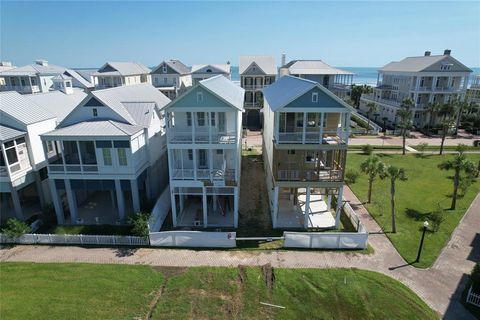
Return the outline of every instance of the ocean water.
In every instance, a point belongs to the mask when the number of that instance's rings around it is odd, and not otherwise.
[[[337,67],[339,68],[354,73],[353,82],[358,85],[362,85],[365,84],[374,86],[377,82],[377,77],[378,67]],[[232,81],[240,81],[238,66],[231,66],[231,75]],[[473,71],[472,76],[469,78],[471,83],[476,75],[480,75],[480,68],[471,68]]]

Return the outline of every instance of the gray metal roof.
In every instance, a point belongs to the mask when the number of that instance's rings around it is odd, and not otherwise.
[[[155,111],[156,103],[154,102],[123,102],[123,104],[132,117],[135,121],[137,125],[144,127],[149,127],[152,119],[152,115]]]
[[[41,135],[43,137],[67,137],[86,136],[93,137],[115,137],[130,136],[138,132],[143,130],[143,127],[135,125],[131,125],[109,120],[101,120],[99,121],[85,121],[69,126],[57,129]]]
[[[188,67],[179,60],[171,59],[173,60],[166,60],[161,63],[155,68],[151,72],[154,73],[164,64],[165,64],[179,74],[182,75],[190,74],[190,68]]]
[[[191,69],[191,73],[204,73],[199,71],[205,67],[209,67],[213,69],[215,69],[217,70],[211,73],[221,73],[230,74],[231,72],[231,66],[228,64],[205,64],[201,65],[193,65]]]
[[[316,74],[329,75],[354,75],[351,72],[336,68],[332,67],[321,60],[293,60],[288,63],[281,68],[288,68],[290,74],[294,75],[301,74],[313,74],[318,75]]]
[[[1,114],[5,114],[15,119],[19,122],[27,125],[55,118],[55,115],[44,109],[29,99],[15,91],[11,91],[7,92],[0,92],[0,121],[1,119]]]
[[[61,122],[72,110],[74,110],[87,95],[86,93],[79,89],[73,89],[73,93],[69,94],[66,94],[60,91],[51,91],[47,93],[42,93],[23,95],[26,98],[32,101],[36,104],[49,112],[57,117],[57,123]]]
[[[394,61],[389,63],[380,69],[378,71],[405,72],[419,72],[424,71],[429,67],[443,60],[449,59],[456,64],[458,68],[454,71],[465,72],[472,72],[472,70],[465,66],[455,59],[449,55],[432,55],[430,56],[425,56],[407,57],[400,61]],[[453,70],[449,70],[450,73]]]
[[[22,131],[0,124],[0,141],[4,141],[12,139],[26,134],[26,132]]]
[[[98,76],[99,75],[109,74],[116,71],[112,71],[102,72],[101,70],[109,66],[115,70],[121,75],[124,76],[144,74],[147,74],[151,72],[151,70],[142,64],[135,62],[108,62],[98,70],[94,75]]]
[[[85,88],[92,88],[95,86],[87,79],[86,79],[76,71],[72,69],[66,69],[64,73],[65,75],[69,76],[77,81]]]
[[[240,56],[239,61],[239,75],[245,72],[254,61],[262,70],[263,70],[265,74],[270,75],[277,75],[277,69],[275,65],[275,58],[272,56]]]
[[[273,111],[276,111],[282,108],[295,99],[313,88],[317,86],[317,82],[287,75],[287,76],[280,77],[280,79],[268,86],[263,89],[264,98],[267,100],[268,104]]]
[[[244,99],[244,94],[245,90],[234,83],[222,75],[218,75],[201,81],[198,84],[214,94],[241,111],[243,111]]]

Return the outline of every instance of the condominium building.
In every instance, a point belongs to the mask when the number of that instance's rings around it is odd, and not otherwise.
[[[477,75],[474,79],[471,85],[467,90],[466,93],[466,97],[467,101],[475,103],[480,104],[480,75]]]
[[[95,73],[91,74],[94,80],[95,89],[103,89],[122,86],[134,85],[144,83],[151,83],[151,76],[150,74],[151,70],[142,64],[134,62],[107,62],[100,68]]]
[[[276,81],[277,68],[275,64],[275,58],[272,56],[240,56],[239,63],[240,84],[245,90],[245,100],[244,105],[245,111],[243,115],[243,126],[251,128],[261,128],[261,122],[260,111],[263,106],[263,98],[262,89],[266,86]]]
[[[417,127],[422,128],[430,122],[430,116],[426,109],[430,103],[444,104],[451,100],[464,99],[467,90],[468,80],[472,70],[451,56],[451,50],[446,49],[442,55],[431,55],[431,51],[426,51],[423,56],[407,57],[400,61],[391,62],[378,70],[377,85],[371,94],[363,94],[360,101],[360,112],[368,114],[368,104],[373,103],[378,106],[375,118],[379,121],[384,118],[388,127],[395,127],[399,121],[397,113],[404,99],[409,98],[413,100],[415,106],[412,115],[413,124]]]
[[[191,69],[192,83],[194,85],[198,84],[201,81],[218,75],[222,75],[228,79],[231,79],[231,69],[230,62],[226,64],[219,64],[197,65],[193,65]]]
[[[279,76],[290,75],[305,79],[311,80],[317,82],[338,96],[343,98],[350,95],[354,74],[351,72],[332,67],[321,60],[293,60],[288,63],[281,66],[279,70]],[[285,60],[283,56],[281,60]]]
[[[309,80],[291,76],[284,76],[263,90],[265,101],[264,113],[263,148],[264,163],[267,179],[267,186],[272,218],[273,227],[287,229],[319,229],[338,228],[340,221],[349,129],[351,107],[319,83]],[[332,197],[336,197],[337,208],[331,208]]]
[[[199,82],[184,94],[173,101],[166,107],[167,121],[168,156],[172,210],[173,227],[237,227],[239,199],[241,148],[241,114],[243,110],[244,96],[244,90],[223,76],[219,75]]]
[[[86,90],[89,90],[93,88],[93,84],[88,80],[83,77],[77,72],[75,70],[55,65],[49,64],[47,60],[37,60],[32,64],[7,70],[0,72],[0,77],[4,78],[4,84],[0,86],[0,91],[16,91],[23,94],[39,93],[40,92],[44,93],[54,89],[53,87],[53,79],[55,76],[64,75],[70,77],[72,86]]]
[[[190,69],[179,60],[166,60],[161,63],[151,72],[152,80],[152,84],[160,90],[165,95],[172,100],[176,98],[180,94],[184,92],[188,87],[192,86],[192,77]]]
[[[142,208],[141,203],[146,203],[157,196],[167,184],[166,139],[165,132],[164,107],[171,101],[149,83],[92,91],[60,122],[55,130],[40,134],[48,164],[48,179],[52,201],[54,205],[58,223],[85,224],[106,224],[123,223],[129,215],[139,212]]]

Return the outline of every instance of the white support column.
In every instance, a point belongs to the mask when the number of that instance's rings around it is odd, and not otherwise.
[[[37,170],[35,173],[35,181],[37,192],[39,199],[41,207],[44,208],[46,203],[45,202],[44,191],[43,193],[42,183],[39,172]]]
[[[179,206],[180,212],[182,212],[184,207],[184,196],[185,195],[181,194],[179,196]]]
[[[58,225],[64,224],[64,215],[63,206],[60,199],[58,195],[58,192],[55,184],[55,180],[51,179],[48,179],[51,197],[54,207],[57,219],[57,224],[60,224]]]
[[[234,194],[234,228],[238,228],[238,220],[239,212],[238,214],[239,206],[239,188],[235,186],[234,191],[235,189]]]
[[[308,224],[310,211],[310,196],[311,190],[310,186],[307,186],[306,191],[306,200],[305,204],[304,221],[304,228],[307,229],[308,229]]]
[[[130,181],[131,191],[133,206],[134,213],[136,214],[140,212],[140,199],[139,195],[138,184],[137,179],[131,179]]]
[[[203,218],[204,228],[207,228],[208,224],[208,205],[207,200],[206,187],[203,187],[202,190],[203,191],[202,195],[203,213]]]
[[[68,179],[64,179],[65,186],[65,190],[67,195],[67,197],[70,213],[71,224],[75,224],[77,223],[78,215],[78,211],[76,197],[75,193],[72,189],[71,187],[70,180]]]
[[[121,188],[121,184],[120,180],[115,180],[115,187],[117,202],[118,213],[119,215],[119,220],[123,221],[125,217],[125,202],[123,192]]]
[[[351,115],[352,114],[348,113],[346,115],[346,121],[345,136],[345,140],[344,138],[345,144],[348,144],[350,133],[350,125]]]
[[[327,205],[327,210],[330,211],[331,209],[331,205],[332,195],[328,195],[325,197],[327,197],[326,201]]]
[[[337,199],[337,204],[335,222],[335,228],[338,229],[340,224],[340,217],[343,205],[343,187],[342,185],[339,189]]]
[[[418,91],[420,87],[421,77],[422,76],[417,76],[416,80],[415,89],[417,91]]]
[[[191,119],[192,135],[192,144],[196,143],[195,142],[196,128],[196,114],[195,112],[191,112]]]
[[[171,205],[172,217],[172,221],[173,227],[177,227],[177,218],[176,201],[174,192],[174,188],[172,186],[171,189]],[[182,207],[183,205],[182,204],[180,209],[182,213],[183,209]]]
[[[193,161],[193,174],[194,180],[197,180],[197,149],[192,149]]]
[[[303,114],[303,123],[302,140],[302,144],[305,144],[306,140],[306,134],[307,118],[307,114],[305,111]]]
[[[323,142],[323,134],[324,128],[323,126],[325,114],[326,113],[322,112],[320,114],[320,118],[319,135],[319,144],[321,145]]]
[[[209,163],[209,167],[210,171],[209,169],[210,180],[213,181],[213,169],[214,171],[213,164],[213,154],[212,149],[208,149]]]
[[[432,91],[436,91],[436,88],[437,76],[433,76],[432,81]]]
[[[14,209],[16,218],[20,220],[24,220],[21,204],[19,197],[18,192],[14,187],[11,187],[10,192]]]
[[[209,143],[210,145],[212,142],[212,121],[211,112],[206,112],[207,116],[208,124]]]
[[[275,187],[274,190],[273,209],[273,215],[272,220],[273,228],[276,228],[277,226],[278,209],[279,207],[278,203],[279,191],[279,187]]]

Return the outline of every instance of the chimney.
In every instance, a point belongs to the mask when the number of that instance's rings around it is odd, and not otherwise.
[[[44,66],[48,66],[48,61],[43,59],[39,59],[35,61],[35,64]]]
[[[430,56],[431,55],[431,51],[425,51],[424,56]]]
[[[445,49],[444,51],[444,55],[450,55],[451,54],[451,50],[449,49]]]
[[[284,53],[282,53],[281,60],[281,66],[284,66],[286,63],[286,54]]]

